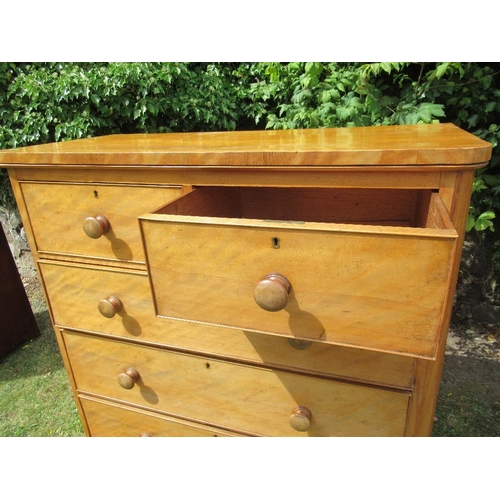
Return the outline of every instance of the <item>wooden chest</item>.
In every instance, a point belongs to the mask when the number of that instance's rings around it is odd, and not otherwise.
[[[90,436],[429,436],[432,426],[474,172],[490,159],[491,145],[449,124],[432,125],[277,131],[120,135],[37,146],[0,152],[0,165],[8,170],[47,299],[54,327],[86,433]]]

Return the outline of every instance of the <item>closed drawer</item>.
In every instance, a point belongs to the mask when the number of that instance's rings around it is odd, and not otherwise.
[[[238,436],[238,434],[205,426],[199,426],[188,422],[143,410],[80,395],[80,401],[84,410],[91,437],[205,437]]]
[[[144,212],[144,207],[159,207],[178,196],[182,188],[175,186],[170,187],[118,185],[92,183],[86,184],[30,182],[21,183],[23,196],[27,206],[38,251],[42,254],[51,254],[74,255],[125,261],[144,262],[144,255],[138,229],[137,216]],[[109,230],[99,238],[88,237],[83,228],[86,218],[94,218],[98,216],[104,216],[109,221]]]
[[[152,214],[140,217],[156,311],[159,316],[223,325],[240,329],[307,339],[433,359],[437,352],[443,306],[449,289],[450,265],[457,234],[438,195],[429,191],[256,188],[199,188]]]
[[[305,349],[295,349],[286,338],[204,324],[169,320],[156,317],[151,297],[148,276],[139,272],[120,272],[112,268],[73,265],[57,262],[41,261],[39,266],[56,325],[60,327],[82,330],[199,352],[273,366],[291,367],[297,370],[320,373],[395,387],[409,388],[412,384],[414,362],[411,358],[376,352],[364,351],[316,342]],[[98,302],[111,296],[118,297],[124,307],[111,318],[105,317],[98,310]]]
[[[117,341],[100,339],[65,331],[63,335],[78,392],[98,395],[165,412],[177,418],[188,418],[197,422],[251,434],[275,436],[402,436],[404,432],[409,393],[371,388],[280,371],[275,371],[205,358],[132,345]],[[301,433],[291,427],[290,418],[299,406],[306,408],[312,413],[308,416],[310,427]],[[118,382],[119,377],[123,385],[128,378],[131,388],[125,389]],[[135,382],[130,374],[134,371],[139,375]]]

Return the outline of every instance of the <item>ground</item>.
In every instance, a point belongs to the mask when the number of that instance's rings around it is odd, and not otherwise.
[[[434,434],[444,436],[500,436],[500,295],[496,285],[497,280],[491,260],[493,240],[491,233],[477,233],[466,236],[451,325],[449,332],[444,367],[436,416]]]

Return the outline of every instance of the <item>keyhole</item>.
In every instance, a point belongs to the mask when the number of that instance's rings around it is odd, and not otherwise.
[[[100,196],[99,195],[97,190],[94,190],[94,196],[96,199]]]
[[[280,248],[280,239],[278,237],[274,237],[273,236],[272,241],[273,248],[278,249]]]

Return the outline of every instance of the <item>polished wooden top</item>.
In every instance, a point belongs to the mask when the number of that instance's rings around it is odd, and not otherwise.
[[[372,166],[422,166],[426,165],[455,166],[477,165],[489,161],[491,154],[491,144],[476,137],[451,124],[435,124],[431,125],[414,125],[272,131],[251,131],[115,135],[61,142],[0,151],[0,166],[7,167],[24,165],[42,167],[46,165],[113,166],[235,166]]]

